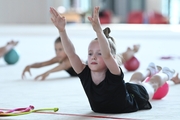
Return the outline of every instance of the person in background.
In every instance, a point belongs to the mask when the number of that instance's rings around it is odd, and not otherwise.
[[[10,40],[12,41],[6,42],[8,43],[4,46],[0,47],[0,59],[2,57],[11,50],[18,44],[18,41]]]
[[[22,79],[25,79],[26,76],[25,75],[26,71],[27,73],[28,71],[31,76],[31,72],[30,69],[33,68],[39,68],[47,66],[58,63],[58,65],[56,67],[49,70],[44,73],[39,75],[35,77],[35,80],[39,79],[44,80],[49,76],[49,74],[60,71],[64,70],[71,76],[77,76],[76,72],[75,72],[71,66],[70,62],[67,56],[64,51],[61,41],[61,38],[59,37],[55,40],[54,44],[55,52],[56,52],[56,56],[47,61],[34,63],[30,65],[27,65],[24,69],[22,73]]]

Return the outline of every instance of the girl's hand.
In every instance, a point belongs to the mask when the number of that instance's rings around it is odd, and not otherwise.
[[[25,75],[26,72],[30,72],[29,73],[31,77],[30,66],[26,66],[24,70],[23,69],[22,78],[23,80],[26,76]]]
[[[50,73],[46,73],[39,75],[36,77],[35,76],[35,80],[39,80],[38,79],[41,78],[40,80],[45,80],[47,76],[48,78],[49,74]]]
[[[65,26],[66,22],[65,17],[60,15],[54,8],[50,7],[50,11],[51,15],[52,15],[51,20],[53,23],[61,33],[62,32],[65,30]]]
[[[89,21],[90,21],[95,32],[101,32],[102,31],[99,18],[99,7],[95,7],[93,13],[92,17],[88,17]]]

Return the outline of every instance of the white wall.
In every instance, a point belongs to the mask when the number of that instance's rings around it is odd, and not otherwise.
[[[146,11],[149,12],[155,11],[160,12],[162,12],[162,0],[146,0]]]
[[[28,24],[26,23],[35,24],[40,24],[51,23],[50,19],[49,8],[51,6],[52,6],[56,8],[61,5],[63,5],[67,8],[68,8],[69,0],[0,0],[0,24]],[[154,10],[157,11],[161,11],[161,0],[147,0],[147,12]],[[125,5],[122,5],[123,4],[125,4],[126,0],[115,0],[115,6],[116,11],[120,11],[116,14],[121,14],[123,17],[126,13],[122,10],[126,10]],[[91,0],[92,7],[93,6],[101,5],[100,4],[100,0]],[[121,6],[123,7],[120,8],[118,4],[121,4]]]
[[[17,24],[24,23],[22,24],[31,23],[50,23],[50,19],[49,8],[51,6],[56,7],[62,4],[62,0],[0,0],[0,24],[6,24],[10,23]]]

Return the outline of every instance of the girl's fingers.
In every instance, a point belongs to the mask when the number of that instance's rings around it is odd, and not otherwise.
[[[24,79],[25,78],[23,74],[21,78]]]
[[[95,16],[95,7],[93,10],[92,18],[96,17]]]
[[[92,23],[96,21],[98,19],[99,15],[99,7],[95,7],[93,13],[92,17],[88,17],[88,20]]]
[[[100,7],[95,7],[96,16],[97,14],[98,16],[99,8]]]
[[[30,76],[32,76],[31,71],[30,73],[30,69],[29,72]]]
[[[55,9],[51,7],[50,9],[50,13],[54,16],[57,17],[59,15]]]
[[[54,14],[52,7],[51,9],[50,7],[50,12],[53,16]]]
[[[99,14],[98,16],[98,7],[95,7],[95,13],[94,13],[96,18],[98,18]]]
[[[54,24],[56,20],[57,19],[65,19],[63,15],[62,17],[54,8],[50,8],[50,12],[52,15],[51,20]]]
[[[37,76],[36,78],[35,76],[35,80],[36,80],[41,76]]]
[[[54,19],[52,18],[51,19],[51,20],[54,24]]]
[[[55,16],[56,17],[61,16],[59,17],[63,17],[53,8],[52,7],[52,11]]]
[[[92,21],[92,17],[88,17],[88,19],[91,23]]]
[[[50,12],[54,15],[56,15],[55,9],[51,7],[50,10]]]

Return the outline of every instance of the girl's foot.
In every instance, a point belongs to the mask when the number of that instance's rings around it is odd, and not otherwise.
[[[162,70],[162,72],[166,74],[167,75],[169,80],[172,79],[173,75],[175,74],[175,70],[173,69],[169,69],[168,67],[164,67]]]
[[[175,82],[173,83],[176,84],[180,84],[179,72],[178,74],[177,72],[176,76],[171,79],[171,81]]]
[[[159,73],[162,69],[162,67],[157,65],[156,67],[157,67]]]
[[[133,50],[135,53],[139,51],[140,45],[138,43],[137,45],[133,45]]]
[[[18,43],[18,41],[13,41],[13,40],[9,42],[8,41],[7,45],[16,46]]]
[[[154,75],[160,71],[158,70],[161,69],[160,66],[157,66],[153,63],[151,62],[148,66],[147,68],[150,72],[150,77]],[[157,68],[159,67],[159,69]]]

